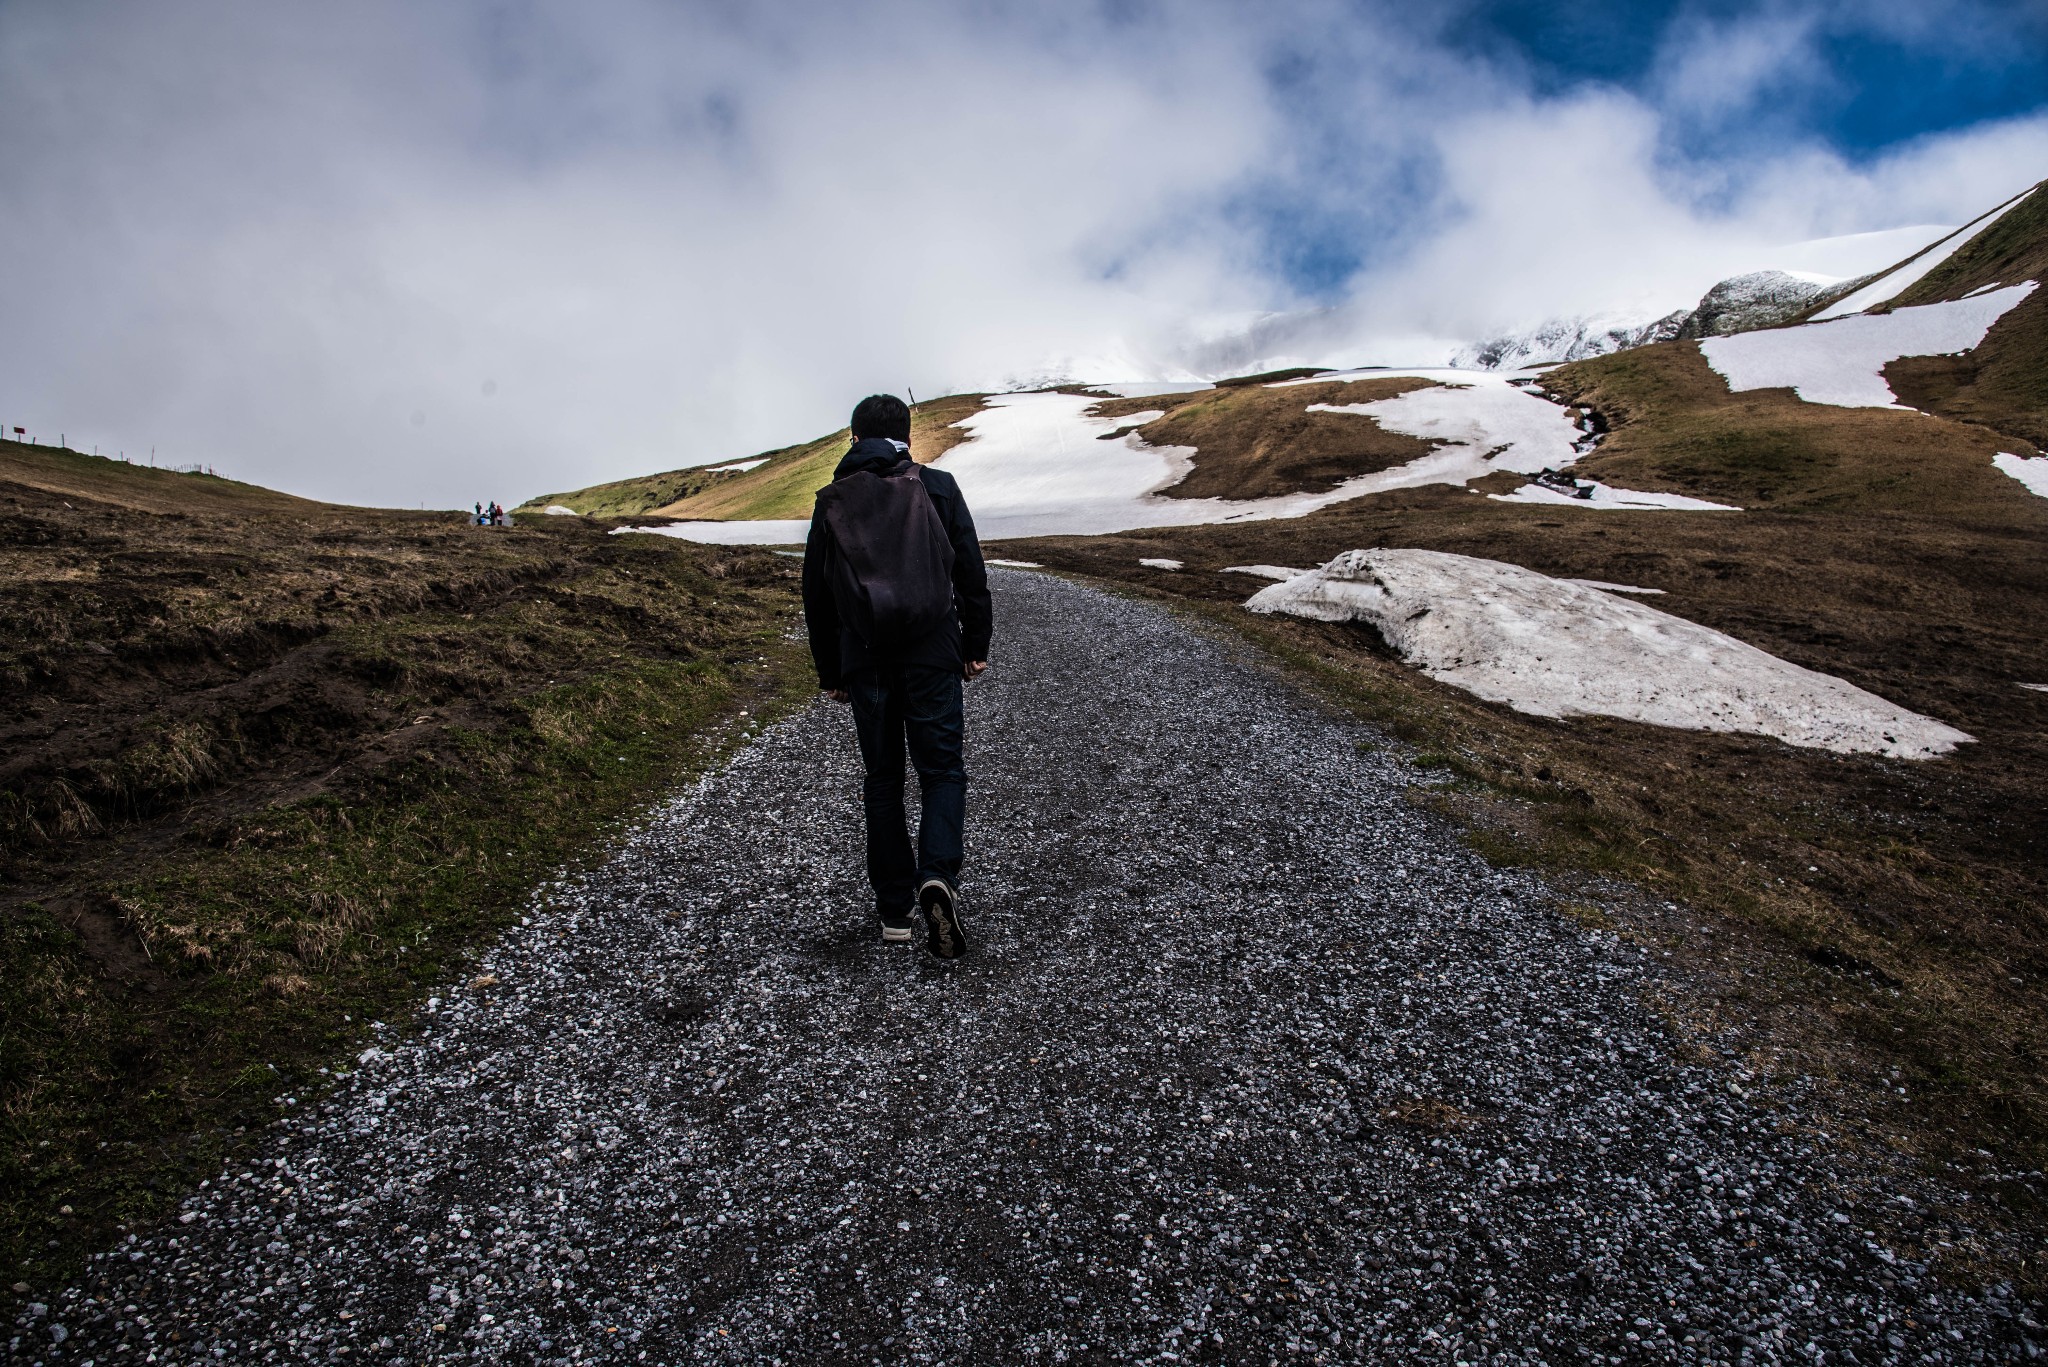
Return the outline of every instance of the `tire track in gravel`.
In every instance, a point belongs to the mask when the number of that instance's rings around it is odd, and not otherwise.
[[[1328,714],[1164,611],[1037,575],[1001,572],[997,670],[969,690],[970,840],[966,906],[976,957],[949,971],[877,941],[861,876],[856,755],[845,714],[823,704],[770,729],[721,770],[661,809],[600,869],[551,886],[483,966],[497,981],[430,1001],[417,1035],[369,1050],[332,1096],[282,1123],[259,1157],[195,1193],[176,1223],[101,1257],[89,1281],[19,1319],[11,1347],[22,1361],[1055,1362],[2004,1360],[2043,1340],[2030,1305],[1942,1288],[1867,1232],[1888,1188],[1812,1137],[1793,1100],[1746,1100],[1732,1074],[1682,1057],[1644,999],[1666,985],[1644,952],[1559,917],[1540,879],[1488,867],[1404,795],[1419,775],[1369,728]]]

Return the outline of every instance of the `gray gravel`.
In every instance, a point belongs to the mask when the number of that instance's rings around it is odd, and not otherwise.
[[[999,573],[997,669],[970,691],[969,962],[948,970],[878,941],[861,880],[855,749],[847,716],[823,704],[768,730],[721,771],[663,808],[594,874],[550,887],[484,966],[496,984],[451,989],[322,1098],[295,1109],[253,1160],[191,1196],[177,1222],[101,1257],[90,1281],[20,1319],[11,1346],[21,1361],[955,1362],[2006,1361],[2038,1355],[2038,1310],[1997,1289],[1965,1295],[1885,1248],[1870,1211],[1896,1195],[1801,1122],[1796,1094],[1761,1096],[1739,1070],[1676,1043],[1649,1000],[1682,988],[1644,951],[1565,919],[1538,878],[1489,868],[1405,793],[1427,778],[1371,730],[1328,714],[1162,611],[1027,573]]]

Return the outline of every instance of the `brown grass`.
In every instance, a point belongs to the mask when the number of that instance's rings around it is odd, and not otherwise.
[[[614,537],[583,519],[542,518],[508,531],[471,528],[461,516],[334,508],[220,480],[141,470],[76,454],[0,443],[0,1260],[29,1297],[44,1295],[89,1253],[162,1210],[276,1112],[281,1091],[307,1095],[374,1018],[404,1021],[411,1000],[463,968],[466,954],[502,927],[539,879],[596,849],[611,823],[713,756],[741,707],[761,715],[803,681],[788,634],[796,614],[793,562],[769,554],[699,547],[658,537]]]
[[[1605,514],[1494,503],[1463,489],[1433,488],[1374,495],[1295,520],[1008,542],[1002,553],[1173,598],[1262,643],[1451,770],[1460,788],[1431,799],[1467,818],[1472,841],[1494,858],[1543,864],[1569,880],[1592,869],[1724,920],[1737,935],[1666,942],[1678,952],[1740,961],[1725,977],[1763,1043],[1830,1077],[1899,1145],[1949,1153],[1980,1144],[2048,1158],[2048,697],[2016,685],[2048,681],[2047,504],[1988,465],[1997,440],[1983,430],[1920,415],[1821,408],[1773,393],[1731,396],[1688,344],[1635,351],[1554,372],[1547,383],[1605,412],[1614,435],[1582,468],[1624,486],[1673,489],[1751,505],[1745,514]],[[1391,660],[1367,629],[1252,617],[1238,608],[1259,582],[1220,571],[1233,563],[1319,564],[1346,549],[1386,545],[1421,547],[1508,561],[1548,573],[1665,589],[1654,604],[1962,727],[1979,739],[1946,760],[1919,764],[1805,751],[1758,738],[1683,732],[1608,720],[1546,721],[1480,702]],[[1896,1067],[1915,1100],[1903,1110],[1871,1083]],[[1179,575],[1140,569],[1141,555],[1186,561]],[[1758,1012],[1765,981],[1783,1007]]]
[[[1397,466],[1429,454],[1436,443],[1388,431],[1354,415],[1308,412],[1310,404],[1367,404],[1434,384],[1418,378],[1390,378],[1267,388],[1249,381],[1185,394],[1105,401],[1091,410],[1110,419],[1163,409],[1166,415],[1132,430],[1151,445],[1193,447],[1192,468],[1182,480],[1160,491],[1170,497],[1248,499],[1288,493],[1325,491],[1352,477]]]
[[[1546,390],[1601,412],[1613,428],[1612,435],[1574,470],[1622,487],[1688,493],[1759,510],[1861,515],[1884,514],[2022,529],[2042,526],[2041,503],[1991,464],[2002,440],[1991,431],[1916,413],[1804,403],[1789,388],[1732,392],[1701,356],[1698,343],[1687,341],[1629,351],[1553,369],[1543,378]]]
[[[2034,455],[2048,448],[2048,287],[2042,288],[1998,321],[1977,349],[1962,355],[1900,358],[1886,366],[1884,378],[1903,403],[1996,432],[1998,448],[2020,455]]]
[[[1960,298],[1988,284],[2016,284],[2024,280],[2048,280],[2048,193],[2043,193],[2044,182],[2027,198],[1892,301],[1895,306],[1908,306]]]
[[[1885,379],[1904,404],[1999,433],[2001,449],[2028,456],[2048,447],[2048,289],[2042,289],[1998,321],[1980,346],[1965,355],[1903,358],[1886,367]],[[2034,281],[2048,283],[2048,189],[2037,187],[2035,192],[1880,310],[1960,299],[1983,287]],[[1823,299],[1805,317],[1825,306]]]

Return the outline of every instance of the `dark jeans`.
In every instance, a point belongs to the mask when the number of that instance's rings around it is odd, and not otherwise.
[[[912,905],[916,887],[936,876],[957,888],[962,859],[966,779],[963,760],[962,678],[958,669],[914,665],[859,671],[842,681],[850,699],[865,771],[863,794],[867,829],[868,871],[879,911],[903,911]],[[921,780],[922,808],[915,857],[907,834],[904,795],[906,751]]]

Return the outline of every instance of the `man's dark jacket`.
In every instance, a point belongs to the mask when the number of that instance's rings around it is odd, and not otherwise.
[[[955,611],[937,631],[879,658],[841,617],[830,586],[832,559],[839,552],[825,519],[813,512],[803,568],[803,594],[810,644],[821,688],[836,689],[847,676],[864,669],[921,665],[958,670],[965,661],[987,659],[992,629],[992,611],[983,558],[971,517],[952,474],[923,465],[917,470],[943,525],[953,552],[952,580]],[[834,481],[863,470],[882,477],[910,463],[909,454],[885,438],[867,438],[853,445],[834,471]]]

